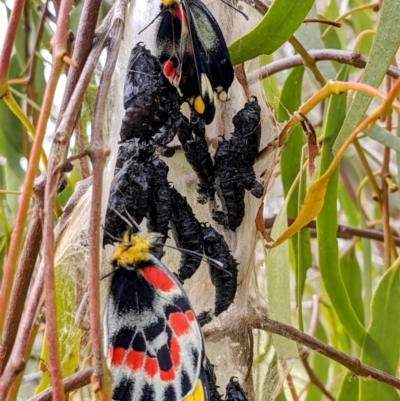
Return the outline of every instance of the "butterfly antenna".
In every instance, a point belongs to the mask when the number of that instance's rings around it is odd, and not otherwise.
[[[124,209],[124,210],[126,214],[127,218],[131,223],[131,227],[134,226],[140,233],[141,229],[139,225],[128,212],[125,206]]]
[[[222,270],[231,276],[232,276],[232,273],[225,269],[223,263],[215,259],[199,253],[194,251],[189,250],[184,248],[175,247],[170,245],[164,244],[164,246],[177,250],[183,253],[190,254],[198,257],[201,259],[206,261],[221,270]]]
[[[165,10],[161,10],[152,21],[139,32],[139,35],[155,22]]]
[[[107,278],[114,274],[117,270],[118,269],[113,269],[115,270],[112,270],[108,273],[104,275],[99,279],[101,280],[105,279]]]
[[[104,233],[106,233],[108,237],[119,243],[122,242],[122,239],[115,236],[105,229],[103,225],[102,226]]]
[[[126,209],[127,208],[124,208],[125,214],[126,212],[127,217],[126,217],[115,209],[116,208],[112,208],[113,212],[125,222],[131,229],[134,227],[138,229],[138,231],[141,231],[139,226],[130,216]]]
[[[222,2],[233,9],[239,13],[248,21],[249,19],[249,17],[243,12],[237,8],[227,2],[223,0],[219,0]]]

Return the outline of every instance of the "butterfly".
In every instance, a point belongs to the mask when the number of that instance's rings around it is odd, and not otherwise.
[[[111,282],[106,314],[106,333],[108,340],[108,361],[114,381],[113,390],[113,400],[124,401],[210,401],[205,368],[206,363],[202,333],[185,291],[175,276],[151,252],[158,244],[161,235],[149,234],[144,236],[134,235],[128,231],[124,235],[122,242],[117,246],[111,260],[115,270],[111,275]]]
[[[201,0],[161,0],[161,11],[158,16],[160,20],[156,37],[157,55],[163,66],[163,73],[177,89],[180,95],[184,97],[197,113],[204,117],[206,124],[211,123],[215,115],[214,96],[214,90],[217,94],[220,101],[226,101],[230,98],[229,89],[234,78],[234,73],[225,41],[222,33],[214,17]]]

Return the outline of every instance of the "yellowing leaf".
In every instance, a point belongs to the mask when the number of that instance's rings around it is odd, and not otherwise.
[[[330,176],[335,169],[331,169],[313,183],[310,187],[304,200],[304,203],[300,211],[298,216],[291,226],[280,235],[273,244],[267,244],[267,248],[273,248],[279,245],[296,233],[314,219],[319,213],[323,207],[325,195]]]

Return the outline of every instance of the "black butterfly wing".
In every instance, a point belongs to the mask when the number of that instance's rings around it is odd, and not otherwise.
[[[168,78],[171,84],[178,88],[180,79],[181,63],[179,52],[180,46],[182,25],[181,21],[181,17],[179,9],[165,7],[160,14],[160,22],[157,33],[156,40],[156,54],[163,66],[164,75]]]
[[[192,32],[195,30],[189,8],[186,3],[183,3],[182,24],[182,28],[180,46],[181,69],[179,87],[180,91],[197,113],[203,116],[207,124],[213,120],[215,113],[214,98],[213,89],[211,81],[211,71],[208,65],[208,58],[203,46],[199,45],[198,41],[194,40]]]
[[[224,101],[229,100],[229,90],[234,78],[234,73],[226,43],[219,26],[212,14],[200,0],[183,0],[183,6],[186,12],[192,42],[194,50],[195,63],[197,70],[199,82],[201,83],[200,74],[205,73],[211,82],[213,88],[217,93],[220,100]]]

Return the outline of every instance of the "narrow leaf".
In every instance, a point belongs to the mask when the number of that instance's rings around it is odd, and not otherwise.
[[[271,250],[267,258],[267,288],[269,311],[271,318],[285,323],[291,325],[290,285],[290,279],[289,275],[290,269],[288,243],[284,242],[281,246]],[[296,344],[292,341],[277,335],[273,335],[273,341],[278,357],[285,359],[298,358],[298,353]],[[287,226],[287,216],[286,209],[287,205],[286,201],[275,221],[272,231],[272,235],[276,235],[285,230]]]
[[[398,29],[398,19],[393,17],[398,15],[400,7],[400,0],[385,0],[382,4],[378,26],[376,34],[368,60],[361,82],[376,87],[380,85],[391,62],[400,45],[400,29]],[[359,124],[372,100],[372,96],[359,92],[357,92],[349,109],[344,122],[337,139],[333,147],[333,153],[336,154],[347,138]]]
[[[365,332],[364,328],[352,307],[346,288],[339,269],[338,250],[338,246],[336,237],[337,225],[337,201],[338,169],[336,168],[329,182],[326,179],[326,192],[325,203],[317,219],[318,253],[320,271],[327,293],[338,316],[345,329],[360,347],[361,347]],[[331,97],[329,104],[325,121],[324,139],[321,154],[320,176],[324,177],[324,173],[331,165],[333,158],[331,151],[332,145],[335,141],[346,114],[346,99],[345,95]],[[347,80],[349,67],[344,66],[338,74],[338,79],[343,80]]]
[[[372,299],[371,314],[371,323],[367,332],[362,349],[361,358],[362,362],[392,375],[396,377],[400,354],[400,284],[400,262],[398,259],[395,264],[387,271],[381,279],[376,289]],[[377,400],[394,401],[399,399],[396,389],[392,387],[377,381],[367,380],[361,380],[360,385],[359,401],[375,401]]]
[[[290,1],[284,0],[275,0],[264,17],[256,27],[230,45],[229,49],[231,60],[234,65],[238,64],[256,57],[262,54],[271,54],[286,42],[300,26],[313,4],[315,0]]]

